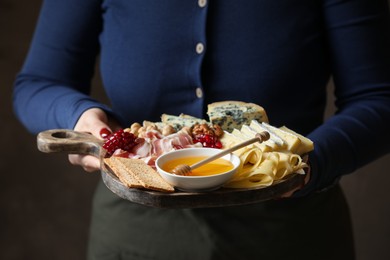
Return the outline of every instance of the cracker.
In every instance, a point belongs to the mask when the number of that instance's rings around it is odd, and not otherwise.
[[[110,157],[115,161],[122,165],[130,175],[131,174],[144,188],[154,190],[165,192],[174,192],[174,187],[168,183],[159,175],[157,171],[140,159],[136,159],[117,157]]]

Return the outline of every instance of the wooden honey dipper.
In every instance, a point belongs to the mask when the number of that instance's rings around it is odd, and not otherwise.
[[[256,142],[260,143],[266,141],[270,138],[270,134],[266,131],[262,131],[264,132],[258,133],[256,134],[254,138],[248,140],[238,144],[228,149],[222,151],[212,156],[198,162],[190,166],[188,165],[182,164],[175,167],[171,172],[177,175],[185,175],[189,173],[193,170],[203,165],[213,161],[225,155]]]

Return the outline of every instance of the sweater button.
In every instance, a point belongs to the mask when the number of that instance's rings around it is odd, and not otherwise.
[[[203,8],[204,7],[206,6],[207,2],[207,0],[198,0],[198,3],[199,7]]]
[[[197,89],[196,87],[196,95],[198,98],[202,98],[203,96],[203,92],[202,88],[198,87]]]
[[[203,53],[204,49],[204,45],[202,43],[198,43],[196,46],[196,52],[199,54]]]

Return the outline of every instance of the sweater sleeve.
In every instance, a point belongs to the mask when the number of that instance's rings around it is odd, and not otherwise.
[[[43,4],[29,52],[24,64],[15,81],[14,94],[14,109],[17,116],[24,125],[33,133],[52,128],[73,128],[82,112],[91,107],[98,107],[109,110],[106,106],[89,97],[90,83],[94,72],[96,57],[99,51],[98,37],[102,27],[100,1],[96,0],[79,1],[75,0],[64,1],[60,0],[45,0]]]
[[[312,168],[312,178],[309,184],[297,195],[303,195],[315,190],[322,190],[336,181],[343,175],[350,173],[362,166],[390,152],[390,140],[387,136],[390,132],[390,31],[389,7],[386,0],[361,0],[357,1],[327,0],[324,6],[324,16],[332,61],[337,113],[309,135],[315,144],[315,150],[309,155]]]

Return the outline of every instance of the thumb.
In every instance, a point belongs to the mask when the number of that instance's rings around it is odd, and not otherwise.
[[[81,115],[74,128],[74,130],[79,131],[88,132],[98,138],[102,138],[102,133],[108,134],[111,132],[116,130],[119,126],[117,123],[113,122],[108,118],[106,113],[102,109],[96,108],[92,108],[87,110]]]

